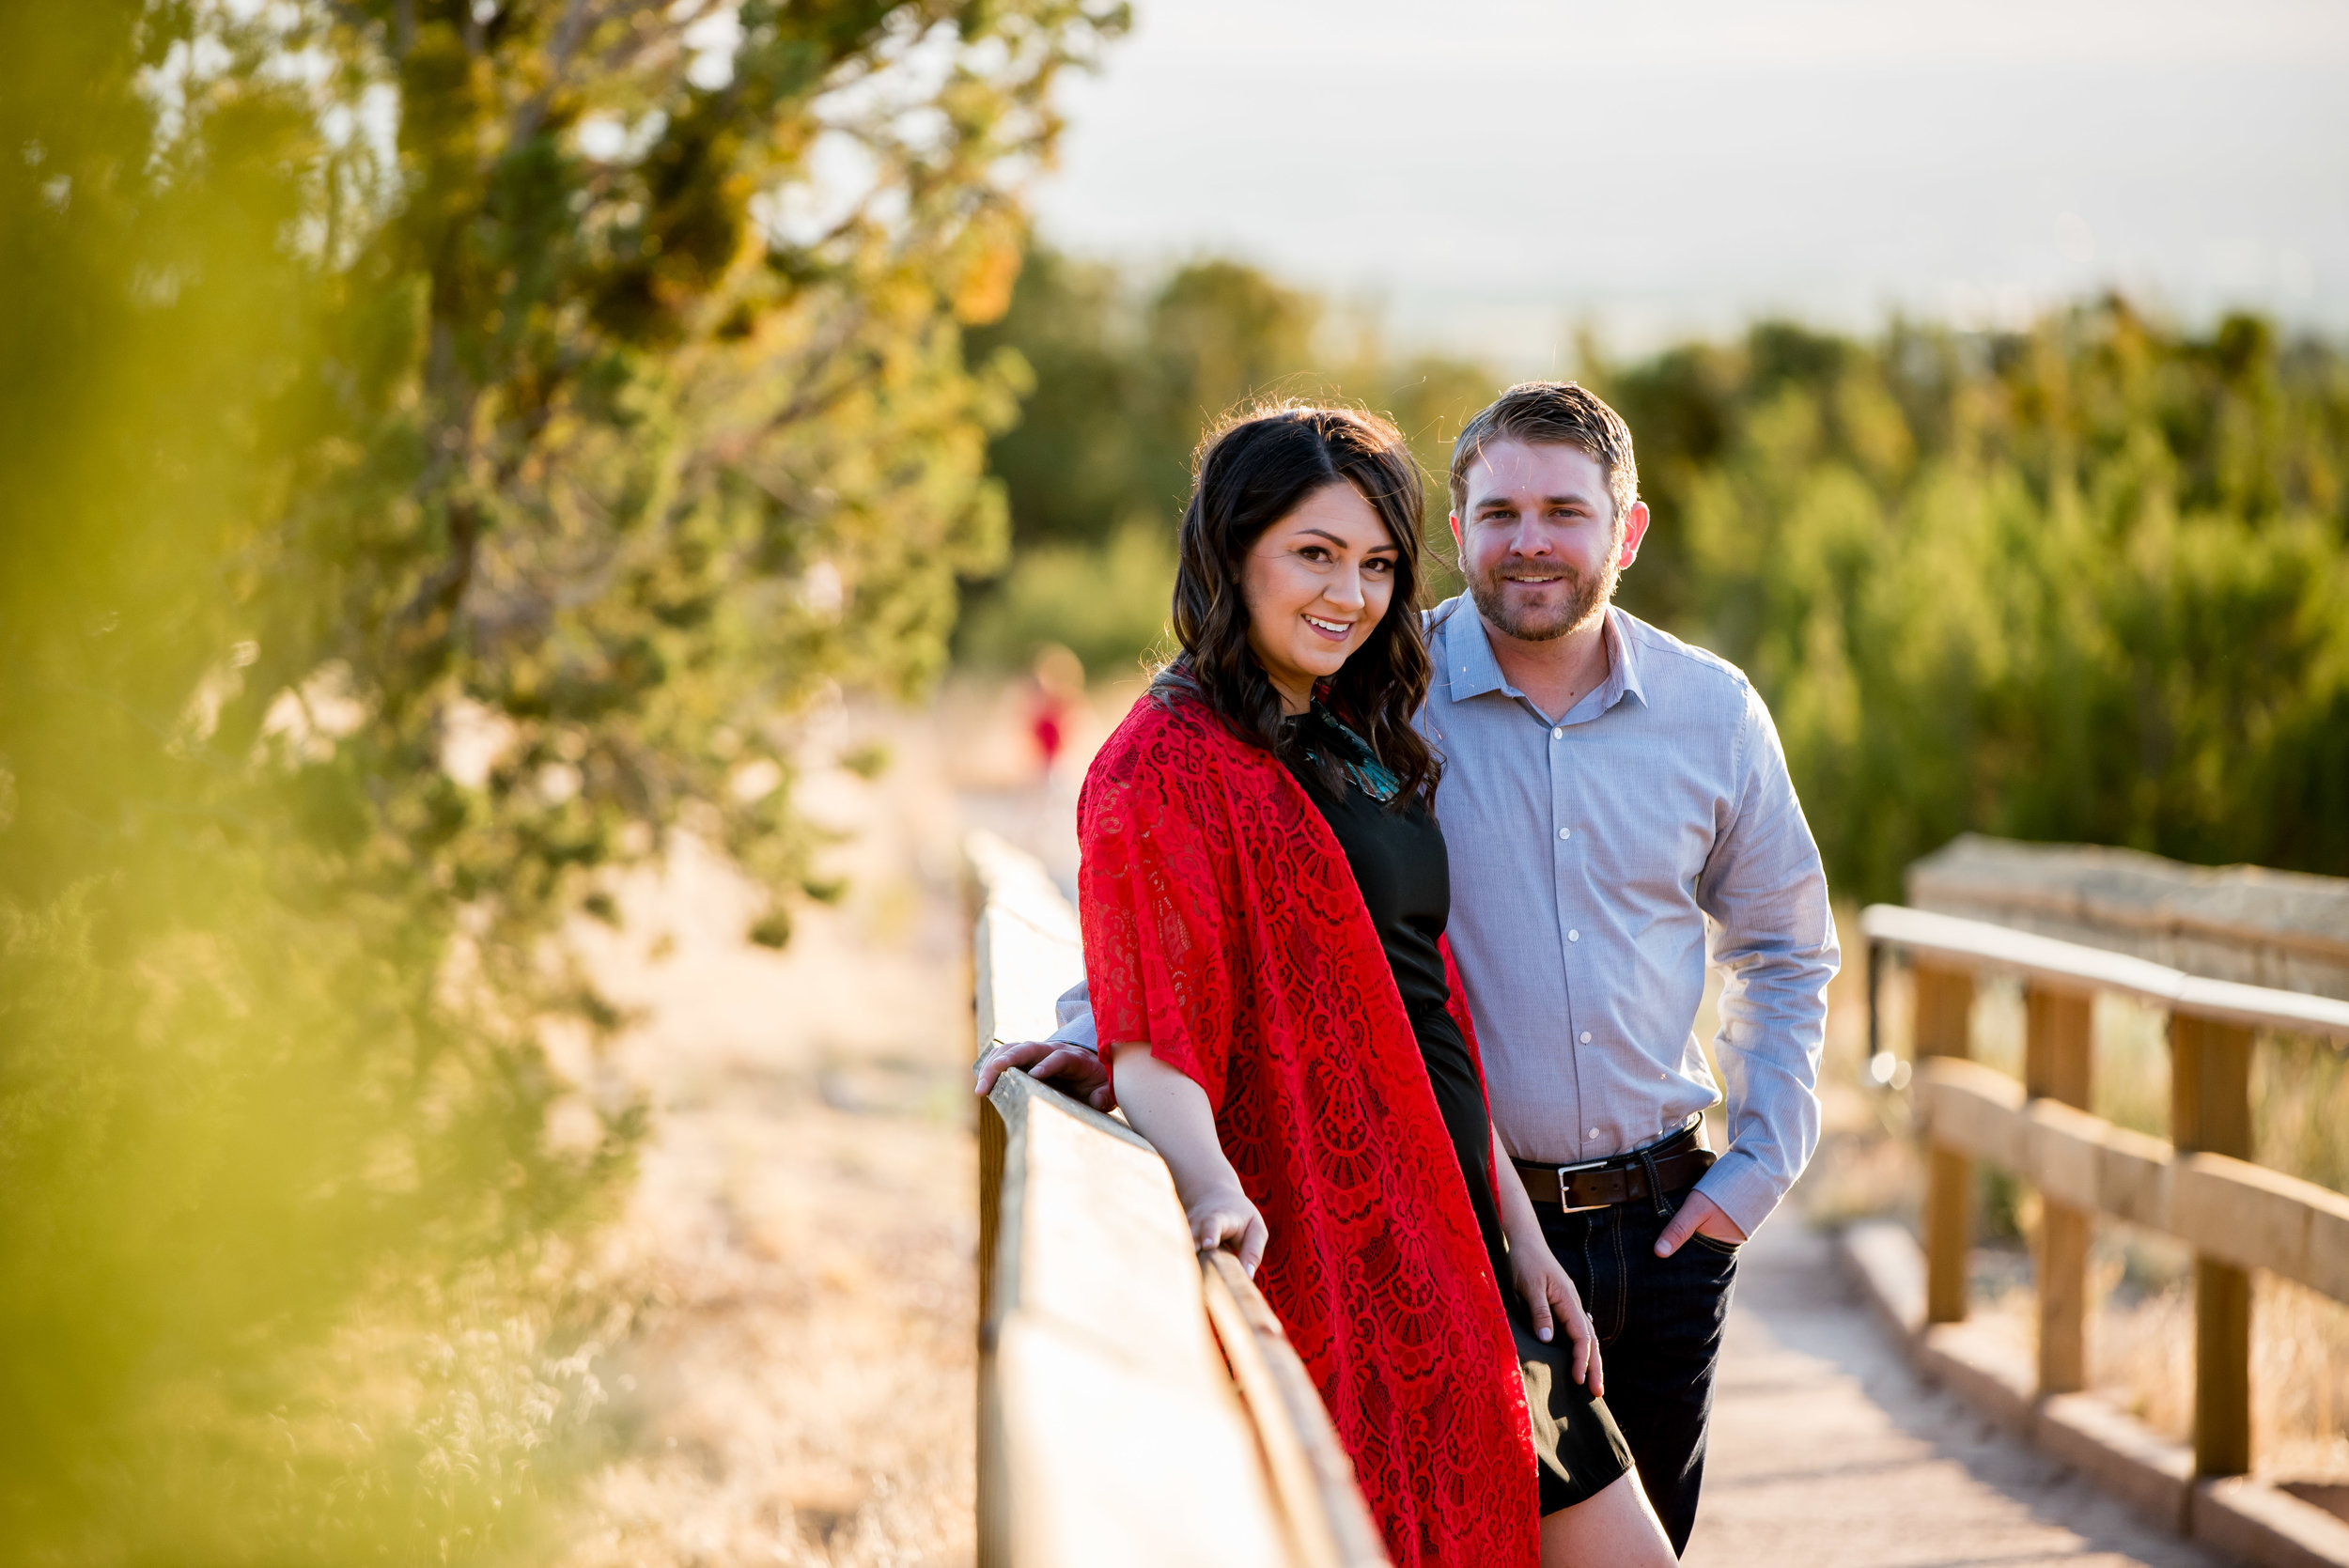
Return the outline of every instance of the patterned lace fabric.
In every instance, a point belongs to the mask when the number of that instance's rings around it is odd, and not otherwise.
[[[1221,1143],[1271,1233],[1258,1281],[1323,1395],[1397,1567],[1528,1568],[1538,1560],[1536,1484],[1521,1382],[1499,1292],[1419,1050],[1384,953],[1337,841],[1292,776],[1276,759],[1239,741],[1194,702],[1143,699],[1095,759],[1080,805],[1081,914],[1095,1017],[1103,1043],[1139,1041],[1202,1085],[1214,1108]]]

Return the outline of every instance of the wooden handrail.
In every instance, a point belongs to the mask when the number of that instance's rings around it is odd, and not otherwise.
[[[1278,1565],[1282,1568],[1383,1568],[1389,1559],[1326,1410],[1278,1320],[1229,1253],[1197,1254],[1164,1161],[1132,1128],[1014,1070],[1001,1076],[981,1113],[980,1561],[987,1568],[1087,1568],[1094,1563]],[[974,929],[977,1043],[1041,1037],[1051,1029],[1054,1000],[1082,970],[1074,913],[1034,861],[999,840],[973,834],[968,855],[981,896]]]
[[[1943,1059],[1918,1063],[1916,1094],[1933,1143],[2000,1165],[2030,1181],[2046,1197],[2176,1237],[2202,1253],[2239,1267],[2264,1269],[2349,1303],[2349,1195],[2237,1158],[2204,1153],[2179,1155],[2169,1141],[2134,1132],[2050,1100],[2027,1100],[2020,1082],[1978,1063]]]
[[[1976,971],[2001,972],[2056,987],[2132,995],[2183,1015],[2272,1031],[2311,1035],[2349,1045],[2349,1001],[2196,976],[2152,961],[1983,922],[1897,906],[1872,905],[1861,911],[1862,930],[1870,942]]]
[[[2108,1216],[2183,1238],[2196,1250],[2195,1470],[2210,1477],[2247,1472],[2251,1465],[2248,1374],[2252,1273],[2262,1268],[2349,1302],[2349,1196],[2253,1164],[2248,1071],[2257,1030],[2349,1042],[2349,1001],[2197,976],[2140,958],[1956,916],[1879,904],[1861,913],[1869,946],[1872,1041],[1878,950],[1902,950],[1914,966],[1916,1093],[1929,1151],[1925,1204],[1929,1324],[1965,1316],[1973,1160],[1986,1158],[2032,1181],[2045,1201],[2037,1236],[2038,1389],[2044,1397],[2085,1386],[2089,1317],[2088,1241],[2095,1216]],[[2087,1112],[2093,1070],[2089,999],[2099,990],[2131,996],[2169,1009],[2174,1143],[2121,1129]],[[1975,981],[1984,972],[2018,975],[2027,985],[2026,1082],[1966,1061]]]

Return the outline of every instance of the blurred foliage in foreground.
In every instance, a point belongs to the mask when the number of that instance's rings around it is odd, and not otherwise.
[[[681,826],[723,843],[778,893],[760,934],[780,941],[811,845],[789,813],[790,717],[835,681],[910,688],[940,664],[957,574],[987,570],[1002,551],[1003,505],[982,461],[1024,380],[1015,357],[965,360],[960,327],[1001,313],[1019,258],[1014,175],[1050,150],[1050,79],[1123,23],[1097,0],[659,3],[505,0],[22,0],[0,10],[0,1562],[478,1561],[533,1543],[538,1499],[591,1427],[600,1303],[572,1297],[565,1239],[609,1204],[643,1118],[623,1090],[555,1068],[550,1040],[591,1041],[617,1020],[554,939],[575,912],[612,917],[608,877]]]
[[[1742,664],[1771,701],[1811,819],[1841,890],[1858,897],[1898,897],[1903,867],[1962,831],[2139,846],[2175,857],[2349,874],[2349,356],[2323,342],[2284,343],[2260,319],[2232,318],[2205,335],[2177,331],[2108,300],[2054,314],[2025,333],[1976,334],[1902,324],[1867,342],[1767,322],[1733,344],[1690,344],[1633,364],[1589,359],[1583,373],[1629,420],[1656,525],[1621,594],[1626,607]],[[1502,384],[1499,374],[1450,360],[1390,361],[1361,333],[1354,349],[1314,357],[1318,303],[1232,263],[1195,263],[1150,290],[1107,269],[1047,256],[1031,264],[989,340],[1018,348],[1037,376],[1022,422],[989,449],[1009,495],[1016,553],[1007,577],[976,596],[965,644],[973,657],[1017,660],[1046,637],[1069,643],[1099,672],[1128,666],[1162,625],[1187,455],[1204,422],[1250,392],[1343,392],[1397,418],[1434,476],[1429,536],[1447,556],[1441,482],[1453,432]]]

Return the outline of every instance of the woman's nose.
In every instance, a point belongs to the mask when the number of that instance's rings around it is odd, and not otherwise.
[[[1324,595],[1334,606],[1349,610],[1360,610],[1365,602],[1360,569],[1346,569],[1338,573],[1326,588]]]

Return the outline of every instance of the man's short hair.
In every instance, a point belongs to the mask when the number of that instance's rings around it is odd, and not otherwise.
[[[1602,399],[1573,381],[1532,381],[1514,385],[1466,423],[1454,445],[1449,476],[1450,500],[1455,515],[1466,505],[1467,472],[1487,443],[1502,441],[1572,445],[1598,462],[1619,522],[1637,501],[1637,472],[1631,435],[1626,422]]]

